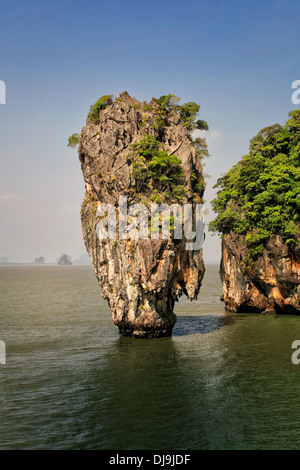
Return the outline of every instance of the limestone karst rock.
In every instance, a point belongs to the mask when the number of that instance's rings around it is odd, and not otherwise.
[[[197,298],[205,271],[201,247],[193,250],[186,250],[186,238],[174,239],[172,233],[165,239],[140,238],[132,239],[128,235],[123,239],[117,234],[115,239],[102,239],[98,237],[99,210],[103,204],[111,204],[116,210],[118,229],[120,210],[120,196],[126,199],[128,206],[138,202],[149,209],[151,203],[181,204],[190,203],[195,207],[201,204],[204,187],[201,160],[201,151],[193,145],[188,126],[184,124],[178,107],[174,106],[164,110],[155,98],[149,103],[142,103],[123,92],[114,102],[109,98],[97,114],[92,108],[81,133],[78,153],[85,182],[86,192],[81,211],[81,217],[83,238],[104,297],[108,302],[114,323],[118,326],[121,334],[139,337],[154,337],[170,335],[177,318],[173,311],[175,301],[184,293],[191,299]],[[138,146],[142,141],[143,151]]]
[[[59,259],[57,264],[60,265],[72,265],[71,258],[66,254],[62,254]]]
[[[289,113],[289,118],[284,125],[276,124],[264,128],[250,141],[249,152],[225,174],[219,178],[216,185],[220,189],[212,203],[217,216],[210,224],[210,229],[222,234],[222,256],[220,273],[223,287],[223,298],[226,309],[233,311],[255,311],[265,313],[300,313],[300,110],[294,110]]]
[[[236,312],[243,311],[255,311],[265,313],[300,313],[300,244],[293,249],[285,244],[279,235],[269,239],[262,254],[251,268],[245,267],[244,261],[249,253],[244,237],[233,233],[224,235],[222,242],[222,256],[220,273],[223,287],[223,299],[227,310]]]

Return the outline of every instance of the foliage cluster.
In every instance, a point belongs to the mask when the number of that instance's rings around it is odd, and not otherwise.
[[[300,110],[290,111],[288,120],[282,127],[278,124],[264,128],[250,141],[249,154],[245,155],[235,166],[224,175],[219,178],[215,187],[219,188],[217,196],[212,202],[212,206],[217,215],[214,221],[210,223],[209,230],[225,234],[232,230],[238,234],[244,235],[246,243],[250,251],[250,258],[253,262],[262,252],[266,241],[273,235],[280,235],[285,243],[293,245],[299,242],[300,204]]]
[[[136,191],[146,191],[150,188],[154,193],[154,199],[159,203],[160,198],[159,194],[166,199],[172,197],[179,201],[186,193],[184,186],[184,173],[181,161],[177,156],[169,154],[161,148],[161,143],[150,135],[146,135],[140,142],[132,144],[130,153],[127,156],[127,161],[131,168],[131,174],[135,182]]]
[[[104,110],[109,105],[113,104],[113,95],[105,95],[98,99],[96,103],[91,106],[90,109],[88,116],[88,121],[92,121],[96,123],[97,125],[100,121],[100,111]]]
[[[167,125],[168,120],[168,116],[170,112],[175,111],[179,112],[184,126],[188,129],[189,136],[192,131],[197,129],[202,130],[208,130],[208,126],[206,121],[202,120],[195,120],[198,114],[201,106],[193,102],[189,102],[182,105],[179,105],[180,98],[172,94],[163,95],[159,98],[152,98],[159,106],[159,110],[156,117],[155,124],[156,128],[160,130]]]
[[[75,148],[80,142],[80,134],[76,133],[73,133],[68,139],[68,146],[72,148]]]

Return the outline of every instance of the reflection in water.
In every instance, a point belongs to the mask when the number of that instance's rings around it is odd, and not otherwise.
[[[179,316],[177,331],[173,337],[149,340],[124,337],[120,336],[106,353],[99,370],[96,363],[94,370],[89,372],[94,381],[89,393],[88,403],[94,403],[93,415],[87,419],[96,421],[103,439],[102,448],[123,449],[159,449],[214,448],[224,435],[224,420],[235,414],[228,410],[230,416],[219,415],[220,397],[220,384],[232,379],[231,375],[223,371],[226,359],[220,351],[227,351],[227,338],[225,331],[217,337],[211,333],[231,324],[230,318],[208,315],[203,317]]]
[[[216,315],[212,315],[190,316],[186,315],[184,316],[177,316],[177,321],[173,329],[172,336],[174,337],[178,336],[182,336],[194,334],[205,334],[233,323],[233,317]]]
[[[181,414],[186,402],[179,355],[175,345],[171,338],[165,338],[149,340],[124,337],[119,337],[102,355],[101,364],[96,361],[91,368],[87,370],[87,393],[85,397],[86,406],[81,413],[84,417],[84,422],[93,422],[93,426],[96,436],[86,443],[85,448],[94,449],[98,448],[121,449],[143,449],[166,448],[170,446],[170,426],[174,426]],[[175,440],[178,446],[180,435]]]

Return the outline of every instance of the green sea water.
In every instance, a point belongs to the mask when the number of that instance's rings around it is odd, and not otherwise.
[[[291,362],[293,340],[300,339],[300,316],[264,316],[252,313],[234,314],[226,312],[220,299],[221,289],[217,265],[207,264],[204,282],[198,300],[191,302],[183,297],[176,306],[177,321],[172,337],[150,340],[121,337],[113,323],[106,303],[101,297],[101,290],[90,266],[0,266],[0,339],[6,343],[6,364],[0,364],[0,449],[127,449],[182,450],[205,449],[300,449],[300,366]]]

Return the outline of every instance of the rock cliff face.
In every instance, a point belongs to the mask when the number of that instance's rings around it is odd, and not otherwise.
[[[245,261],[249,252],[246,246],[245,237],[232,233],[223,235],[222,245],[221,276],[225,306],[226,310],[237,312],[251,310],[264,313],[300,313],[300,245],[293,249],[287,246],[278,235],[269,239],[262,254],[251,268],[247,268]]]
[[[104,297],[107,301],[115,324],[123,335],[132,335],[136,337],[153,337],[170,335],[176,320],[173,310],[175,301],[184,293],[191,299],[197,298],[205,270],[202,255],[202,249],[186,250],[186,239],[175,240],[172,236],[166,239],[132,239],[128,236],[122,240],[117,233],[116,239],[100,239],[97,233],[97,225],[99,221],[99,208],[105,203],[115,207],[118,221],[120,196],[127,198],[127,204],[141,203],[149,207],[149,202],[156,201],[172,203],[181,198],[180,203],[189,202],[200,203],[203,190],[195,192],[194,178],[203,182],[201,161],[178,112],[170,110],[166,120],[156,102],[141,103],[124,92],[115,101],[99,112],[99,120],[88,119],[82,130],[79,147],[79,155],[86,188],[86,194],[82,205],[81,214],[83,238]],[[133,149],[132,145],[139,142],[147,136],[151,136],[158,141],[161,149],[169,155],[175,155],[181,160],[183,171],[182,196],[174,200],[171,193],[158,188],[141,186],[128,155]],[[158,178],[163,182],[163,174]],[[163,124],[158,120],[164,118]]]

